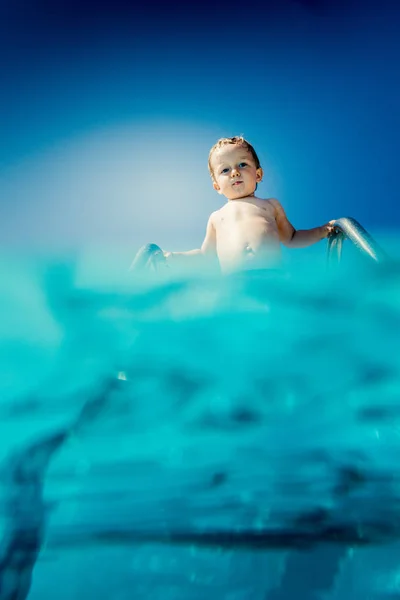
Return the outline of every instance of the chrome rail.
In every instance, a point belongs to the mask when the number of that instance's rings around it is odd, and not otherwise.
[[[334,233],[328,238],[327,257],[328,265],[334,262],[339,263],[341,259],[343,243],[346,238],[350,240],[355,245],[357,249],[372,260],[377,263],[384,261],[387,257],[383,250],[379,246],[369,233],[354,219],[350,217],[337,219],[334,223]]]
[[[152,243],[142,246],[136,254],[130,267],[131,271],[135,271],[145,269],[151,269],[157,271],[158,267],[166,265],[166,259],[163,252],[161,248],[155,244]]]

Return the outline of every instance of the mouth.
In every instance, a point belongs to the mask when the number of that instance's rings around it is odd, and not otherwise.
[[[241,184],[244,183],[240,180],[241,181],[237,181],[232,184],[232,186],[236,186]]]

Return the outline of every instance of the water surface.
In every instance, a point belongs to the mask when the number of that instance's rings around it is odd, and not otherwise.
[[[38,543],[38,555],[26,551],[25,561],[34,567],[28,599],[141,598],[307,599],[318,598],[390,598],[396,592],[399,521],[400,379],[400,276],[396,263],[376,268],[351,258],[338,269],[327,271],[321,262],[302,264],[267,279],[224,278],[208,273],[120,275],[99,261],[95,278],[81,256],[10,256],[2,256],[1,301],[0,455],[3,464],[1,517],[4,553],[10,552],[9,539],[19,539],[26,530]],[[3,562],[0,599],[5,600],[24,569],[19,562]]]

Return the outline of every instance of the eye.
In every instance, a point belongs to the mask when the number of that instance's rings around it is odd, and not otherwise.
[[[224,174],[228,172],[230,170],[227,168],[225,168],[221,170],[221,174]]]
[[[248,166],[246,162],[242,162],[237,165],[241,168]]]

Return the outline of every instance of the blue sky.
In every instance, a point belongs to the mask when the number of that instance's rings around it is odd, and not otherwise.
[[[399,38],[400,10],[385,0],[379,2],[309,0],[220,4],[213,7],[195,2],[181,12],[172,5],[147,3],[136,9],[121,0],[111,3],[58,3],[55,8],[44,0],[27,5],[3,2],[0,8],[1,79],[0,148],[0,235],[4,245],[34,245],[45,246],[128,243],[134,247],[151,240],[169,249],[191,248],[200,245],[209,213],[221,205],[221,197],[212,190],[207,170],[207,152],[218,137],[242,134],[255,145],[266,173],[259,195],[279,197],[296,228],[310,227],[341,216],[352,215],[372,231],[400,227],[400,209],[397,202],[398,149],[400,134]]]

